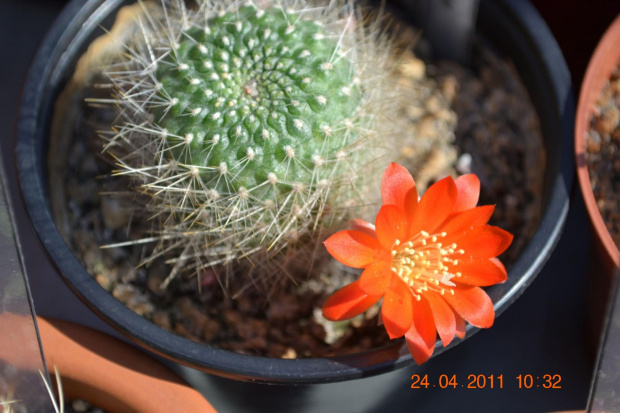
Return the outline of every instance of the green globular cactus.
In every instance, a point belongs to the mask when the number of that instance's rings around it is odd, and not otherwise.
[[[360,93],[353,83],[354,67],[345,59],[334,59],[335,42],[325,36],[320,26],[310,21],[295,21],[296,17],[278,9],[259,10],[252,7],[244,7],[234,13],[228,13],[210,20],[207,29],[195,28],[188,30],[187,37],[161,65],[156,75],[161,84],[161,96],[169,96],[174,103],[159,123],[166,129],[170,146],[175,148],[171,156],[180,161],[198,167],[204,180],[218,193],[250,191],[264,184],[260,199],[274,201],[297,185],[301,187],[316,184],[316,179],[330,174],[330,165],[356,136],[347,135],[345,122],[350,122],[361,102]],[[227,179],[220,179],[230,171],[236,171]],[[315,173],[326,163],[324,174]]]
[[[136,242],[157,241],[153,256],[165,255],[173,266],[168,281],[180,272],[222,267],[229,276],[236,273],[229,264],[245,262],[272,278],[275,273],[291,275],[290,262],[312,262],[312,250],[328,232],[340,229],[352,217],[378,198],[372,191],[380,177],[381,159],[389,145],[390,118],[381,115],[390,111],[391,97],[389,46],[374,29],[360,24],[356,9],[349,3],[300,8],[292,4],[243,5],[233,1],[220,0],[213,2],[198,2],[195,9],[187,9],[182,1],[148,5],[134,26],[135,33],[123,46],[123,53],[112,59],[104,74],[117,91],[114,101],[121,110],[120,121],[111,134],[105,150],[113,155],[120,168],[116,173],[130,177],[140,192],[148,195],[147,210],[158,226],[153,229],[153,236]]]

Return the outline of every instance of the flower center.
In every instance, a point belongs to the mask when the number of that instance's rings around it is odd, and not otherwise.
[[[393,257],[392,264],[392,269],[411,289],[416,299],[420,300],[423,293],[430,290],[443,294],[447,292],[454,295],[454,284],[451,280],[456,277],[461,277],[461,272],[451,272],[447,264],[458,265],[458,260],[452,257],[457,254],[463,255],[466,251],[459,249],[456,243],[445,245],[437,241],[447,236],[445,232],[432,235],[424,231],[422,231],[405,243],[396,240],[391,252]]]

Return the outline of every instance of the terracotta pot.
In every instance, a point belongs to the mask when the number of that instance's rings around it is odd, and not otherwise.
[[[620,15],[615,20],[601,39],[589,63],[581,88],[576,115],[575,132],[575,149],[578,180],[590,220],[593,234],[593,244],[590,257],[589,276],[587,327],[587,335],[593,349],[595,349],[601,332],[602,323],[609,294],[616,271],[620,268],[620,252],[612,239],[599,210],[593,193],[586,161],[586,136],[590,128],[590,121],[595,109],[595,103],[603,88],[604,83],[609,79],[613,70],[620,62]]]
[[[63,391],[67,399],[80,398],[109,412],[149,412],[153,413],[182,412],[215,412],[214,408],[196,391],[183,382],[179,377],[149,356],[133,347],[109,336],[79,325],[63,321],[39,318],[38,323],[47,366],[50,372],[57,368],[61,376]]]

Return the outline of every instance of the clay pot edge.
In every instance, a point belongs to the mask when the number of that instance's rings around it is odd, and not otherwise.
[[[618,45],[620,41],[620,16],[618,16],[609,27],[599,42],[588,65],[580,91],[575,124],[575,154],[578,180],[592,226],[608,257],[616,268],[620,268],[620,251],[612,239],[598,208],[591,185],[585,156],[586,148],[586,136],[594,109],[594,104],[600,93],[605,81],[609,78],[614,67],[620,63],[620,49]]]
[[[73,399],[78,397],[103,408],[108,411],[129,411],[134,412],[147,411],[155,413],[175,411],[205,413],[216,412],[209,402],[172,372],[158,362],[132,346],[97,331],[69,322],[38,317],[38,324],[48,370],[53,373],[55,366],[60,372],[64,395]]]

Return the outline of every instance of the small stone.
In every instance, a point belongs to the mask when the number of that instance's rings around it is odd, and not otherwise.
[[[71,407],[77,412],[86,412],[89,410],[90,406],[88,403],[83,400],[79,399],[78,399],[71,402]]]
[[[456,123],[457,119],[456,113],[451,110],[444,108],[440,108],[435,114],[436,118],[443,121],[450,123]]]
[[[298,314],[299,304],[294,301],[293,297],[287,295],[283,295],[276,299],[271,301],[268,309],[267,310],[267,316],[269,320],[274,321],[294,320]]]
[[[424,115],[426,111],[423,107],[419,106],[411,105],[409,105],[405,108],[406,114],[412,121],[416,121]]]
[[[441,89],[446,99],[451,102],[455,99],[458,91],[458,82],[454,76],[447,76],[442,79],[441,84]]]
[[[592,153],[596,153],[600,152],[601,148],[601,138],[599,133],[595,131],[591,130],[589,134],[587,135],[586,140],[587,152]]]
[[[483,104],[483,109],[489,114],[494,114],[499,112],[508,105],[506,105],[507,95],[503,90],[499,89],[493,89],[490,94],[485,100]]]
[[[171,322],[170,317],[167,312],[163,311],[156,311],[153,315],[153,322],[160,327],[164,329],[169,330],[171,329]]]
[[[617,106],[612,106],[607,108],[602,112],[600,117],[597,121],[597,125],[596,126],[599,132],[605,134],[610,134],[617,128],[620,121],[620,110]]]
[[[112,280],[111,280],[106,276],[102,274],[96,274],[95,278],[98,284],[107,291],[111,291],[113,284]]]
[[[82,255],[82,259],[86,268],[88,272],[94,273],[98,263],[100,262],[100,256],[99,249],[96,245],[92,245],[87,247]]]
[[[504,198],[504,202],[507,208],[511,208],[512,209],[516,208],[519,204],[519,198],[512,194],[507,194]]]
[[[143,294],[133,286],[129,284],[119,284],[114,287],[112,294],[115,298],[124,303],[131,309],[138,314],[142,316],[150,316],[155,310],[153,304],[149,301],[147,296]]]
[[[285,353],[280,357],[283,359],[295,359],[297,358],[297,354],[294,348],[288,348]]]
[[[401,154],[407,158],[413,158],[416,154],[415,148],[414,148],[410,146],[403,146],[401,149]]]
[[[411,78],[415,80],[420,80],[424,78],[426,73],[426,65],[422,60],[417,58],[413,56],[409,56],[400,66],[399,69],[403,76]]]
[[[456,151],[452,148],[433,147],[428,154],[425,162],[419,170],[416,179],[416,185],[422,192],[426,189],[430,181],[438,177],[447,175],[446,171],[449,169],[456,158]]]
[[[210,342],[216,338],[222,329],[220,323],[214,320],[209,319],[203,327],[204,327],[202,336],[206,342]]]
[[[157,296],[164,296],[166,292],[165,288],[161,287],[163,281],[164,281],[165,277],[154,275],[150,275],[152,276],[147,277],[147,287],[150,292]]]
[[[457,171],[461,174],[467,174],[471,173],[471,168],[473,159],[471,155],[467,153],[464,153],[459,156],[456,166]]]
[[[121,265],[118,272],[119,272],[119,277],[122,282],[126,283],[130,283],[136,281],[137,275],[137,269],[133,266],[126,264],[121,264]]]
[[[178,317],[188,326],[190,326],[189,331],[193,332],[197,331],[201,332],[208,321],[208,316],[196,306],[196,304],[188,297],[182,297],[176,301],[174,308],[178,313]]]
[[[438,96],[434,95],[431,95],[430,97],[426,99],[425,103],[425,107],[427,111],[433,114],[436,114],[439,110],[443,109],[441,102]]]
[[[114,230],[124,228],[127,224],[129,220],[130,214],[127,208],[123,208],[119,199],[107,196],[102,198],[101,205],[104,221],[107,227]]]
[[[116,286],[113,292],[113,296],[120,301],[124,303],[128,303],[132,296],[137,293],[134,287],[130,285],[119,285],[117,286]]]
[[[128,305],[130,309],[131,309],[139,315],[141,316],[148,317],[153,313],[155,309],[152,303],[145,299],[141,298],[141,299],[132,300]]]
[[[268,347],[268,343],[264,337],[255,337],[248,339],[244,340],[245,348],[250,351],[254,352],[258,350],[264,350]]]
[[[248,314],[255,312],[256,307],[255,303],[252,302],[252,300],[245,296],[242,296],[237,299],[237,306],[239,310],[243,313]]]
[[[193,341],[198,342],[200,341],[198,337],[194,336],[183,324],[179,323],[176,323],[173,332],[180,336],[187,338]]]
[[[224,313],[224,319],[228,325],[234,325],[240,322],[241,322],[241,315],[238,311],[232,310],[226,310]]]
[[[265,337],[267,333],[267,329],[266,324],[264,321],[256,319],[250,319],[246,321],[248,322],[239,323],[234,326],[239,337],[248,340],[257,337]]]
[[[437,129],[435,123],[435,118],[431,116],[426,116],[418,123],[418,132],[420,136],[430,138],[437,136]]]
[[[615,95],[620,96],[620,81],[618,80],[616,80],[610,83],[610,90],[614,96]]]

